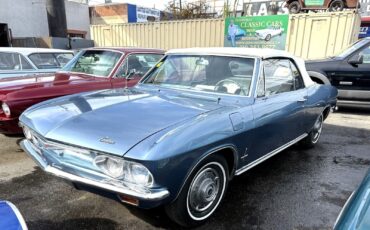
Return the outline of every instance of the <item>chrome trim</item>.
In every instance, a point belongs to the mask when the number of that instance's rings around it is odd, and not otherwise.
[[[69,173],[63,171],[50,165],[33,149],[31,144],[27,140],[23,140],[20,144],[22,149],[39,165],[41,169],[42,169],[46,172],[58,177],[65,179],[69,181],[80,183],[91,186],[103,189],[112,192],[121,194],[126,195],[140,199],[146,200],[150,200],[154,201],[163,199],[169,196],[169,191],[165,189],[157,190],[150,190],[146,193],[142,193],[133,190],[126,187],[119,187],[106,183],[96,181],[79,176]]]
[[[284,150],[289,147],[298,142],[307,136],[309,135],[306,133],[305,133],[300,136],[289,142],[283,145],[267,154],[261,157],[245,166],[237,170],[236,169],[235,175],[239,175],[250,169],[266,160]]]
[[[370,98],[370,90],[348,90],[338,89],[338,96],[339,100],[342,99],[354,100],[358,99],[367,100]]]

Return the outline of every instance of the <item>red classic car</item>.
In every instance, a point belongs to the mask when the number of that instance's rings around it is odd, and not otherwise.
[[[40,75],[6,78],[0,79],[0,132],[7,135],[23,133],[18,124],[18,118],[23,111],[35,104],[52,98],[88,91],[113,88],[130,87],[136,84],[140,79],[151,67],[155,65],[164,54],[164,50],[137,48],[92,48],[82,50],[60,71],[51,75]]]

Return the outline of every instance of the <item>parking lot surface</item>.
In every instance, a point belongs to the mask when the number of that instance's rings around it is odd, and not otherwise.
[[[370,111],[349,110],[331,114],[325,123],[324,128],[320,141],[314,149],[303,150],[296,146],[291,147],[240,176],[234,178],[229,187],[224,201],[211,219],[198,229],[331,229],[339,212],[347,199],[362,179],[370,164]],[[7,137],[0,135],[0,199],[11,201],[20,209],[30,229],[179,229],[176,225],[172,224],[166,217],[163,210],[159,208],[154,210],[140,210],[94,194],[76,190],[59,179],[45,174],[28,158],[18,145],[22,137]]]

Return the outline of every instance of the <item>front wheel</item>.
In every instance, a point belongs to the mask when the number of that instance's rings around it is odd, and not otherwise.
[[[182,226],[189,227],[200,225],[212,215],[219,205],[225,194],[228,183],[229,176],[227,163],[223,157],[218,155],[214,155],[209,157],[201,163],[201,165],[197,167],[188,179],[184,187],[175,201],[167,206],[165,208],[167,214],[173,221]]]
[[[318,141],[321,135],[322,130],[323,126],[323,114],[320,114],[320,115],[315,122],[315,123],[312,129],[308,135],[308,136],[304,138],[301,142],[302,146],[306,148],[311,148],[315,146],[315,145]]]
[[[265,37],[265,41],[269,41],[271,38],[272,37],[271,34],[269,34]]]

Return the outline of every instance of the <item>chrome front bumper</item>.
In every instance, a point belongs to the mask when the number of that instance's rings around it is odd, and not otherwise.
[[[46,159],[34,150],[30,143],[26,140],[23,140],[20,144],[22,148],[40,167],[42,169],[46,172],[56,176],[67,180],[72,182],[79,183],[108,191],[109,192],[125,195],[136,198],[140,200],[153,201],[161,200],[169,196],[169,191],[164,189],[151,190],[147,192],[140,192],[130,189],[130,188],[114,186],[114,185],[102,182],[97,181],[79,176],[73,174],[62,170],[57,168],[52,165],[49,165]]]

